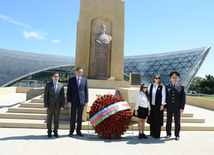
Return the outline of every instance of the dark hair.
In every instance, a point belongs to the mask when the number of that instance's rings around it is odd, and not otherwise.
[[[84,70],[80,67],[77,67],[76,70],[77,71],[80,69]]]
[[[52,77],[56,74],[60,75],[59,74],[58,72],[57,72],[53,72]]]
[[[155,74],[153,78],[153,83],[155,83],[155,82],[156,75],[159,79],[160,77],[160,80],[158,84],[161,86],[164,86],[161,81],[161,76],[159,74]]]
[[[144,92],[146,95],[146,96],[148,100],[149,101],[150,101],[150,97],[148,93],[148,88],[145,92],[143,90],[143,86],[147,85],[146,84],[142,84],[140,88],[140,91]]]

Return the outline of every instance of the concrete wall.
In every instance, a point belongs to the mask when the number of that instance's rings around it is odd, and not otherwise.
[[[30,87],[16,87],[16,93],[26,93],[30,90],[34,88]]]
[[[16,93],[16,87],[3,87],[1,88],[0,89],[0,96],[3,95],[11,94]]]
[[[196,97],[192,97],[188,96],[186,98],[186,103],[192,105],[208,109],[214,110],[214,100],[200,98]]]
[[[125,81],[116,81],[100,80],[94,80],[88,79],[88,87],[91,88],[95,88],[110,89],[115,89],[119,87],[126,87],[126,88],[130,87],[130,83]]]
[[[30,90],[34,88],[30,87],[3,87],[1,88],[0,89],[0,95],[4,95],[16,93],[26,93]]]
[[[138,87],[134,88],[119,88],[117,89],[124,100],[126,100],[131,108],[132,112],[134,111],[136,99],[137,97],[137,95],[140,91]],[[132,121],[137,122],[138,120],[138,118],[136,117],[132,117]]]

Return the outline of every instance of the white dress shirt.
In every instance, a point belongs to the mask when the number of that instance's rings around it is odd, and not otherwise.
[[[143,108],[148,108],[150,111],[151,107],[150,109],[150,104],[145,93],[141,91],[141,92],[138,93],[137,96],[135,107],[135,111],[136,109],[137,111],[139,106]]]
[[[152,105],[155,105],[156,94],[158,86],[155,85],[155,83],[153,83],[152,96]],[[161,103],[162,105],[166,105],[166,101],[165,103],[166,99],[166,91],[164,86],[163,85],[162,92],[162,99]],[[150,95],[150,91],[151,83],[148,89],[148,92]]]

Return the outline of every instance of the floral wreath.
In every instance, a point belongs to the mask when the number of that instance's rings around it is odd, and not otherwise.
[[[95,133],[97,133],[99,137],[106,139],[120,139],[123,134],[129,129],[129,126],[131,122],[132,113],[131,109],[126,101],[118,96],[110,94],[108,94],[97,98],[93,103],[91,107],[90,114],[90,121],[95,131]]]

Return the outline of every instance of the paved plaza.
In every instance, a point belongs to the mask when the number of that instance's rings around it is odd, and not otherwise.
[[[161,138],[157,139],[150,137],[147,139],[138,139],[137,136],[138,132],[136,130],[134,133],[134,139],[108,140],[104,140],[97,138],[89,139],[87,136],[87,130],[82,131],[85,137],[80,137],[75,134],[72,138],[68,137],[68,130],[59,130],[60,137],[56,139],[53,135],[52,138],[48,138],[46,134],[46,129],[36,129],[4,128],[0,128],[0,154],[5,155],[35,155],[44,155],[48,154],[53,155],[65,155],[69,154],[82,155],[88,154],[86,155],[113,155],[111,154],[120,155],[128,155],[133,154],[138,155],[142,154],[149,155],[158,154],[169,155],[167,154],[184,155],[213,155],[214,151],[214,132],[206,131],[207,132],[195,131],[185,131],[181,132],[181,139],[175,142],[174,137],[166,140],[164,137],[166,132],[161,132]],[[148,131],[144,132],[148,135],[149,133]]]
[[[134,139],[129,139],[125,138],[120,140],[104,140],[97,138],[88,138],[88,130],[83,130],[84,137],[80,137],[75,134],[72,138],[68,137],[68,130],[59,130],[60,138],[51,137],[53,138],[47,138],[47,129],[38,129],[16,128],[0,128],[0,154],[7,155],[30,155],[34,154],[39,155],[45,155],[52,154],[50,155],[60,154],[64,155],[69,154],[86,155],[84,154],[90,155],[117,154],[115,155],[136,154],[134,155],[142,154],[151,155],[155,154],[162,155],[160,154],[166,155],[170,154],[195,155],[205,154],[206,155],[214,155],[214,131],[181,131],[181,136],[179,141],[175,141],[173,136],[169,139],[165,140],[165,131],[162,131],[160,139],[155,139],[149,136],[148,139],[138,139],[138,132],[134,130]],[[196,107],[188,105],[186,105],[186,112],[194,113],[194,118],[203,118],[206,120],[203,126],[214,126],[214,111]],[[0,113],[6,112],[8,108],[17,105],[21,102],[25,101],[26,94],[11,94],[7,95],[0,96]],[[146,136],[149,135],[149,131],[145,131]]]

